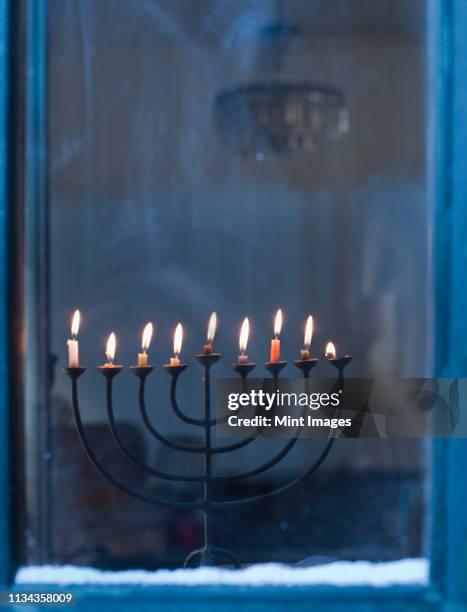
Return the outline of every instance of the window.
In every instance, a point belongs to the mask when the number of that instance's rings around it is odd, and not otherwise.
[[[429,139],[428,57],[434,47],[428,17],[438,20],[433,32],[451,23],[449,14],[421,1],[366,3],[337,2],[332,11],[326,3],[284,2],[282,14],[273,3],[163,2],[48,2],[47,111],[48,119],[47,198],[27,211],[28,329],[36,344],[26,360],[24,562],[52,562],[113,568],[177,566],[201,535],[197,513],[156,512],[117,494],[93,472],[81,450],[71,422],[69,388],[59,369],[66,360],[65,343],[69,313],[78,304],[85,315],[81,341],[83,363],[97,364],[106,334],[115,329],[119,339],[119,361],[133,363],[143,323],[153,319],[157,325],[152,355],[159,366],[171,352],[171,330],[180,319],[188,332],[183,353],[191,357],[203,342],[203,330],[211,309],[222,315],[218,343],[225,355],[217,375],[229,375],[240,321],[247,313],[255,324],[249,350],[259,364],[267,353],[273,311],[281,305],[287,316],[282,349],[290,360],[300,345],[303,320],[310,311],[317,317],[316,352],[331,338],[355,355],[349,375],[425,376],[441,360],[435,342],[443,335],[439,317],[457,321],[444,297],[434,303],[435,271],[458,273],[456,255],[461,239],[454,231],[451,255],[444,248],[449,225],[444,176],[436,171]],[[463,521],[450,504],[465,507],[454,476],[464,457],[463,443],[430,446],[415,442],[339,441],[319,471],[290,496],[217,517],[214,536],[248,563],[274,560],[294,564],[319,556],[377,561],[429,556],[436,580],[446,574],[431,534],[434,522],[455,514],[448,533],[458,533]],[[261,102],[248,98],[246,128],[240,111],[221,105],[225,92],[240,92],[245,83],[262,84],[272,69],[281,71],[281,78],[328,85],[344,95],[351,130],[339,126],[339,138],[318,140],[312,153],[301,135],[281,141],[273,115],[264,131],[252,135],[250,112]],[[86,428],[98,450],[115,471],[143,489],[191,499],[193,490],[152,482],[130,468],[112,446],[103,409],[103,382],[91,367],[80,387]],[[199,468],[190,457],[171,455],[147,439],[134,409],[136,386],[128,374],[119,378],[116,408],[126,442],[154,465],[187,473]],[[235,496],[262,490],[288,478],[320,451],[317,442],[305,441],[278,468],[251,483],[222,490],[220,495]],[[190,428],[181,427],[168,411],[168,382],[160,371],[149,381],[154,418],[164,431],[181,441],[192,443]],[[214,466],[223,471],[235,470],[237,460],[249,467],[269,456],[278,443],[264,440]],[[201,379],[193,360],[180,388],[180,403],[196,415]],[[300,26],[298,32],[274,45],[263,36],[277,19]],[[457,374],[452,333],[441,364],[445,373]],[[38,361],[54,364],[53,385],[37,374]],[[439,100],[456,113],[448,88]],[[49,237],[46,249],[36,250],[39,237]],[[296,121],[300,114],[295,105],[287,120]],[[437,489],[446,469],[445,490]],[[436,267],[432,261],[432,243],[437,251]],[[40,286],[39,273],[49,281]]]
[[[175,566],[199,543],[201,519],[196,513],[159,510],[121,496],[96,473],[83,453],[72,423],[68,380],[59,372],[66,360],[65,340],[70,309],[79,306],[84,314],[81,342],[83,363],[98,365],[105,336],[114,329],[119,338],[118,357],[122,363],[134,363],[141,328],[148,319],[157,323],[152,356],[159,365],[171,352],[171,331],[179,319],[185,326],[184,354],[190,366],[180,385],[180,403],[194,416],[200,408],[201,372],[191,357],[202,343],[205,323],[212,309],[222,318],[216,344],[226,356],[216,370],[219,376],[230,376],[241,318],[248,313],[254,326],[248,352],[260,362],[267,351],[273,313],[280,305],[286,314],[284,352],[291,360],[301,343],[302,322],[310,311],[318,323],[313,348],[319,354],[328,338],[355,355],[349,375],[424,375],[430,367],[429,245],[432,220],[426,180],[426,2],[414,1],[408,13],[402,3],[383,2],[377,11],[368,4],[351,14],[343,3],[335,13],[321,3],[285,2],[279,15],[273,3],[241,2],[226,6],[207,0],[195,3],[135,2],[49,2],[48,14],[49,48],[47,69],[49,133],[48,198],[50,351],[56,366],[42,430],[48,432],[54,458],[40,478],[32,478],[27,494],[30,523],[29,558],[40,558],[44,546],[51,561],[108,567]],[[348,559],[388,560],[425,555],[427,453],[420,441],[351,441],[338,442],[320,471],[289,496],[222,513],[214,523],[214,538],[248,562],[276,560],[295,564],[315,555]],[[242,103],[252,114],[254,100],[229,101],[229,93],[246,84],[299,81],[333,87],[344,96],[351,128],[335,139],[314,142],[315,150],[256,137],[253,125],[243,129]],[[141,490],[165,492],[167,497],[194,499],[198,489],[148,478],[119,455],[109,434],[103,403],[103,380],[92,370],[80,381],[84,419],[91,439],[115,473]],[[152,465],[181,474],[199,473],[202,465],[191,456],[165,449],[145,435],[137,409],[135,380],[120,377],[115,407],[125,442]],[[218,490],[220,497],[239,497],[285,482],[322,451],[323,442],[303,441],[279,466],[259,477]],[[196,434],[169,413],[167,377],[159,371],[148,382],[153,415],[158,427],[176,439],[196,443]],[[216,461],[215,470],[228,473],[255,466],[273,454],[278,442],[264,440]],[[279,41],[271,33],[271,23],[298,29]],[[265,131],[283,129],[274,115]],[[345,516],[332,510],[346,504]],[[331,375],[322,363],[319,376]]]

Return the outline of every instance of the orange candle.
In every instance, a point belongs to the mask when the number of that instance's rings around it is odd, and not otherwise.
[[[278,363],[280,360],[280,341],[279,336],[281,332],[282,324],[283,321],[282,310],[278,309],[275,319],[274,326],[274,330],[275,338],[271,340],[270,363]]]
[[[276,363],[280,361],[280,339],[276,338],[275,338],[271,340],[270,362],[272,363]]]
[[[183,329],[181,323],[178,323],[175,330],[174,335],[173,347],[174,351],[174,357],[170,358],[170,366],[177,366],[181,364],[180,357],[181,350],[183,337]]]

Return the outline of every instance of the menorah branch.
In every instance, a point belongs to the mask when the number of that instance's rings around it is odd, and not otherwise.
[[[158,497],[149,496],[136,491],[119,481],[111,474],[107,470],[97,458],[86,437],[80,414],[78,396],[77,381],[79,377],[85,372],[86,368],[78,367],[65,369],[66,374],[71,378],[72,396],[72,408],[79,439],[88,458],[97,471],[111,484],[120,491],[151,505],[158,505],[184,509],[190,508],[193,509],[202,509],[206,506],[201,502],[186,502],[175,500],[170,500]]]
[[[177,382],[180,374],[186,369],[187,365],[171,366],[167,365],[163,367],[171,375],[170,398],[171,405],[174,412],[178,418],[186,423],[197,426],[204,427],[205,422],[204,419],[199,419],[190,417],[187,415],[179,408],[176,395]]]
[[[265,425],[264,425],[256,429],[255,435],[246,437],[241,440],[237,442],[225,445],[220,446],[216,446],[212,448],[212,454],[222,454],[235,451],[245,447],[252,443],[253,441],[257,440],[262,431],[265,429]],[[215,424],[218,425],[226,421],[230,415],[228,413],[225,418],[217,419]],[[242,386],[246,384],[246,380],[245,377],[242,381]],[[241,413],[244,407],[242,405],[238,412]],[[258,414],[258,406],[255,410],[255,415]]]
[[[203,482],[203,476],[187,476],[169,474],[149,466],[131,454],[125,446],[119,434],[114,415],[112,396],[112,386],[113,380],[110,376],[106,381],[106,402],[108,418],[111,432],[115,443],[117,447],[128,460],[146,472],[164,480],[186,482]]]
[[[271,468],[282,460],[290,451],[294,446],[299,438],[301,432],[304,427],[300,426],[296,430],[295,434],[275,457],[274,457],[267,462],[260,466],[251,470],[244,472],[235,474],[221,475],[215,477],[216,480],[223,480],[227,479],[234,480],[239,480],[259,475]],[[302,408],[301,415],[303,417],[306,409]]]
[[[258,439],[259,435],[265,430],[265,424],[257,429],[255,435],[247,437],[235,443],[227,445],[214,447],[213,450],[213,454],[221,454],[238,450],[245,447],[254,441]],[[253,369],[256,364],[246,364],[243,366],[240,364],[235,364],[234,368],[239,374],[241,378],[242,390],[245,393],[247,389],[247,383],[248,373]],[[266,369],[271,372],[273,380],[277,381],[281,371],[287,364],[287,362],[280,362],[276,364],[268,363],[265,364]],[[213,424],[218,425],[226,422],[230,415],[228,414],[220,418],[212,419]],[[223,476],[219,476],[219,480],[225,477]],[[256,408],[255,415],[259,412]],[[243,408],[241,406],[239,413]],[[237,479],[237,475],[233,478]]]
[[[140,411],[144,424],[151,435],[161,443],[167,447],[177,451],[192,453],[205,453],[205,446],[190,446],[178,443],[168,439],[155,428],[150,419],[147,410],[145,398],[145,376],[141,375],[140,378],[138,394],[138,400]],[[133,368],[134,373],[139,376],[138,372],[144,368]]]
[[[330,451],[335,440],[331,437],[323,451],[316,461],[303,473],[288,483],[278,488],[268,492],[258,495],[235,500],[212,501],[213,508],[218,508],[244,505],[250,503],[258,502],[284,492],[296,485],[307,477],[311,476],[321,465]]]
[[[242,392],[246,392],[248,387],[248,374],[255,368],[256,364],[252,363],[242,364],[237,363],[232,366],[237,373],[240,377]],[[224,416],[211,419],[211,423],[215,426],[220,425],[228,421],[230,414],[228,411]],[[224,447],[228,450],[236,450],[229,447]],[[257,437],[253,437],[250,441],[253,441]],[[242,406],[239,411],[243,410]],[[217,452],[223,452],[222,450]]]
[[[254,441],[258,439],[260,432],[265,427],[261,427],[254,436],[246,437],[241,440],[237,442],[226,445],[220,446],[216,446],[212,448],[212,454],[222,454],[235,451],[245,447],[252,443]]]

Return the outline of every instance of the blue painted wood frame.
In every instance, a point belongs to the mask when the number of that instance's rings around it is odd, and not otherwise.
[[[452,0],[444,3],[444,17],[446,24],[441,48],[442,54],[439,79],[438,139],[437,164],[439,181],[437,195],[437,249],[438,261],[436,287],[437,307],[440,317],[437,321],[436,335],[442,348],[438,370],[443,375],[466,377],[467,369],[467,2],[463,0]],[[442,585],[447,601],[461,609],[467,609],[467,479],[466,475],[467,457],[467,440],[451,440],[447,445],[444,479],[445,485],[445,505],[440,517],[444,524],[444,573]]]
[[[9,214],[8,181],[10,173],[8,150],[9,150],[8,125],[9,41],[9,13],[7,0],[0,0],[0,424],[0,486],[0,583],[5,584],[11,576],[10,505],[10,455],[9,382],[9,324],[8,319],[9,305],[8,298],[9,268],[8,261],[9,251],[8,228]]]
[[[334,611],[343,610],[363,612],[371,610],[467,610],[467,440],[435,443],[433,455],[433,476],[430,536],[431,583],[428,587],[354,588],[320,587],[145,587],[81,587],[76,590],[79,598],[77,610],[152,610],[158,607],[167,611],[190,609],[194,611],[246,609],[250,611],[303,610],[309,609]],[[432,156],[435,223],[433,261],[435,276],[436,375],[463,376],[467,370],[467,0],[431,0],[436,24],[431,56],[435,111],[432,115]],[[7,215],[8,142],[6,136],[8,65],[8,0],[0,0],[0,324],[0,416],[2,424],[8,423],[9,407],[8,401],[7,286],[8,263],[6,247]],[[1,427],[0,433],[0,580],[6,584],[11,573],[9,506],[10,455],[8,445],[8,427]],[[40,50],[45,48],[45,21],[39,14],[34,27],[44,30],[35,33]],[[45,88],[30,83],[28,89],[31,96],[44,96]],[[34,62],[44,62],[44,55],[40,52],[29,59]],[[45,10],[46,0],[32,0],[33,4]],[[28,108],[43,108],[43,99],[36,104],[28,104]],[[41,151],[39,142],[31,150]],[[43,64],[35,74],[43,74]]]

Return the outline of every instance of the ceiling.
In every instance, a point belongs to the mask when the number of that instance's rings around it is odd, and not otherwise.
[[[110,45],[125,46],[145,45],[151,48],[158,44],[165,44],[169,40],[187,48],[196,43],[221,44],[226,48],[256,40],[260,31],[274,20],[276,0],[122,0],[118,2],[111,0],[49,0],[49,19],[54,36],[62,36],[71,41],[77,35],[88,41],[98,38]],[[417,38],[423,37],[426,30],[427,0],[283,0],[285,21],[299,27],[301,37],[353,35],[382,35],[395,34]]]
[[[387,32],[393,31],[416,35],[424,34],[425,26],[427,0],[284,0],[284,12],[287,20],[299,25],[304,34],[326,33]],[[275,12],[275,0],[189,0],[172,0],[164,5],[164,10],[175,21],[194,36],[226,35],[227,31],[240,33],[255,30],[271,20]],[[160,0],[150,0],[155,5],[161,5]]]

